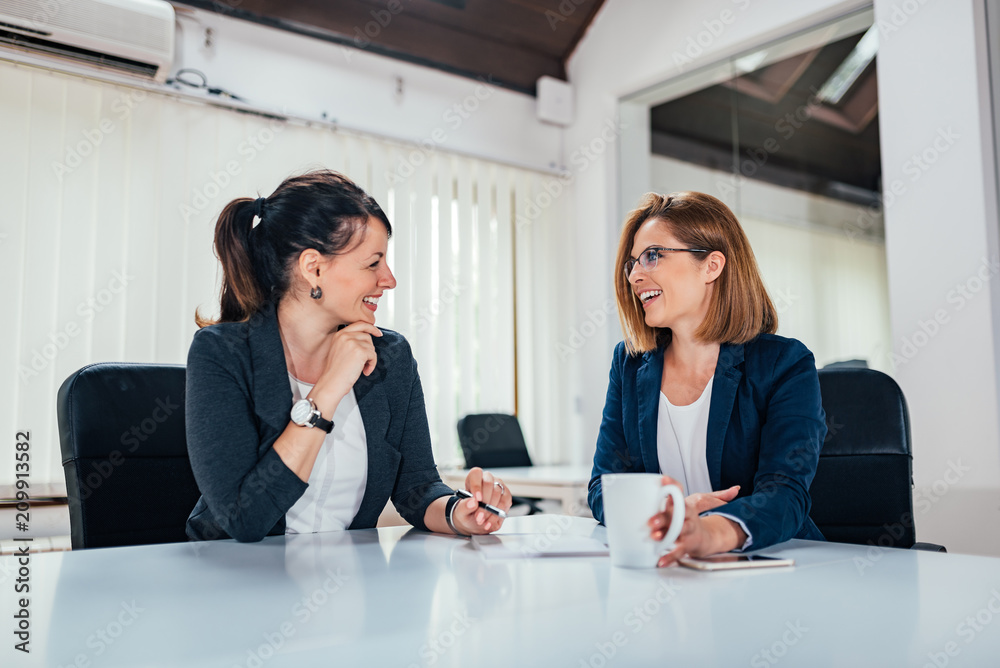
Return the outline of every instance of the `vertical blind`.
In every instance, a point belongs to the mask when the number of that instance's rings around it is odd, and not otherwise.
[[[7,427],[0,449],[0,485],[14,482],[14,430],[31,430],[33,482],[62,481],[56,420],[56,391],[65,378],[86,364],[101,361],[183,363],[194,331],[194,312],[217,314],[221,271],[212,249],[215,218],[234,197],[268,195],[286,176],[321,167],[342,171],[371,193],[387,212],[394,229],[388,258],[399,284],[380,304],[377,325],[400,331],[411,342],[423,383],[437,464],[460,463],[455,421],[468,412],[515,412],[515,405],[534,459],[542,463],[565,459],[553,409],[559,387],[552,355],[544,354],[554,334],[552,298],[553,273],[546,259],[556,240],[553,223],[561,214],[558,200],[527,211],[541,194],[546,175],[468,157],[320,127],[308,127],[148,92],[0,62],[0,144],[4,147],[0,178],[5,214],[0,225],[0,307],[6,315],[0,348],[0,424]]]

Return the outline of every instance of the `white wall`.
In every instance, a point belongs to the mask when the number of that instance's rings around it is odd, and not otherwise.
[[[940,309],[946,309],[951,320],[896,373],[909,401],[914,437],[918,539],[945,543],[953,551],[1000,554],[999,540],[975,527],[996,527],[1000,502],[1000,466],[998,462],[996,331],[993,280],[960,310],[948,300],[949,291],[972,278],[982,257],[997,255],[991,157],[992,139],[984,129],[984,56],[972,9],[972,1],[898,3],[920,8],[912,18],[900,19],[896,0],[876,1],[878,19],[903,22],[902,28],[883,37],[879,60],[880,123],[885,180],[911,178],[904,171],[909,156],[931,145],[939,128],[953,127],[961,137],[920,179],[886,214],[888,259],[893,338],[899,345]],[[764,4],[743,0],[707,0],[697,3],[609,0],[570,61],[568,70],[577,95],[578,118],[566,135],[567,152],[594,142],[608,122],[614,122],[617,99],[701,66],[865,6],[865,2],[824,0],[775,0]],[[615,149],[611,145],[575,170],[572,196],[572,256],[576,264],[572,314],[585,314],[612,298],[610,271],[619,225]],[[598,329],[570,361],[576,380],[576,414],[571,437],[592,454],[598,430],[612,348],[621,335],[617,326]],[[973,469],[949,474],[949,460]],[[585,320],[578,315],[562,325],[566,331]],[[626,165],[625,171],[648,172],[649,166]],[[926,488],[936,484],[940,493],[931,498]]]
[[[209,84],[274,109],[319,118],[324,114],[347,127],[388,137],[399,138],[537,169],[548,169],[559,166],[561,129],[536,120],[535,99],[491,84],[461,77],[347,47],[203,11],[178,10],[178,67],[196,68],[207,75]],[[205,47],[205,29],[212,28],[211,47]],[[402,94],[397,94],[397,76],[403,78]]]
[[[998,431],[997,361],[998,315],[996,184],[993,163],[994,140],[987,122],[990,118],[983,19],[976,2],[928,2],[911,16],[887,1],[875,1],[876,20],[883,26],[878,62],[883,182],[901,193],[886,205],[885,217],[893,332],[898,359],[896,377],[908,398],[914,441],[914,473],[917,490],[920,535],[958,550],[1000,553],[1000,435]]]

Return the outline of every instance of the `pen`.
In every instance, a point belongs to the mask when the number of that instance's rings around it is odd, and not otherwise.
[[[494,506],[485,503],[479,500],[478,504],[480,508],[502,519],[508,518],[506,512]],[[465,489],[457,489],[456,495],[464,499],[473,498],[473,495]]]

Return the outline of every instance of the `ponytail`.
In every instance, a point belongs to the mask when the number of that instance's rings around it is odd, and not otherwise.
[[[327,170],[320,170],[287,179],[267,198],[237,198],[226,205],[218,219],[215,232],[215,250],[223,270],[219,317],[216,321],[202,317],[196,310],[195,319],[199,327],[225,322],[247,321],[269,301],[277,302],[290,288],[290,267],[304,250],[312,248],[327,256],[342,254],[355,240],[356,233],[365,229],[368,218],[380,219],[391,236],[391,225],[381,208],[367,193],[341,174]],[[255,217],[261,220],[254,226]]]
[[[219,216],[215,233],[215,249],[223,270],[223,279],[220,299],[221,311],[218,321],[203,318],[196,310],[195,319],[199,327],[224,322],[242,321],[247,319],[261,307],[263,296],[255,275],[250,248],[250,236],[253,231],[254,200],[249,198],[238,198],[227,205]]]

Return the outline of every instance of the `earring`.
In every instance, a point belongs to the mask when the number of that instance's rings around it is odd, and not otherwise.
[[[311,289],[310,293],[310,297],[314,299],[314,300],[318,300],[322,298],[323,293],[320,287],[316,286]]]

